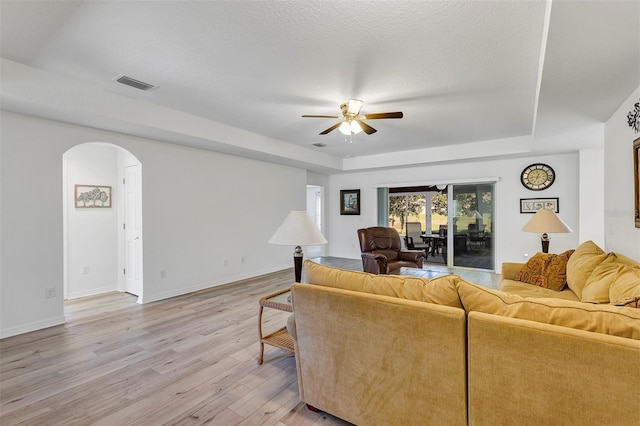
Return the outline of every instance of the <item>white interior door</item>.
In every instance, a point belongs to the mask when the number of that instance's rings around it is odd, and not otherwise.
[[[142,219],[141,204],[142,196],[141,192],[142,188],[141,183],[141,166],[139,165],[125,167],[124,194],[124,215],[125,221],[124,225],[125,243],[125,291],[140,297],[142,290]]]

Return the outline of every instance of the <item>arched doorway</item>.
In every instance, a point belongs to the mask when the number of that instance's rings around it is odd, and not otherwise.
[[[75,146],[63,154],[63,218],[64,300],[115,291],[126,291],[138,296],[138,301],[142,300],[143,289],[142,272],[142,208],[141,162],[127,150],[112,144],[97,142],[89,142]]]

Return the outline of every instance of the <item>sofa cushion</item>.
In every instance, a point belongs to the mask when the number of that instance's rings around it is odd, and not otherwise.
[[[305,260],[305,276],[308,283],[374,294],[394,297],[443,305],[460,308],[462,307],[455,284],[460,278],[455,275],[448,275],[430,280],[425,278],[396,275],[378,275],[355,271],[341,269],[318,264],[309,260]]]
[[[597,305],[580,302],[548,298],[524,298],[516,295],[489,289],[459,279],[456,284],[460,298],[466,312],[475,311],[573,328],[576,329],[640,340],[640,310],[608,305]]]
[[[605,259],[600,264],[596,266],[592,273],[587,279],[582,291],[581,301],[591,303],[609,303],[610,299],[609,294],[610,290],[610,286],[615,280],[619,271],[623,264],[619,262],[615,253],[609,253]]]
[[[560,254],[538,253],[528,260],[521,270],[516,275],[515,280],[524,282],[557,291],[561,291],[566,284],[566,266],[569,259],[574,250],[569,250]]]
[[[586,241],[578,246],[567,263],[567,285],[581,300],[582,296],[582,292],[587,280],[594,270],[596,266],[600,264],[608,255],[592,241]]]
[[[576,301],[580,301],[572,290],[565,287],[565,289],[561,291],[550,290],[550,289],[533,285],[515,280],[503,279],[500,283],[499,290],[508,293],[518,295],[522,297],[545,298],[553,298]]]
[[[609,297],[612,305],[622,305],[632,307],[638,307],[640,298],[640,265],[634,266],[620,265],[616,278],[609,288]]]

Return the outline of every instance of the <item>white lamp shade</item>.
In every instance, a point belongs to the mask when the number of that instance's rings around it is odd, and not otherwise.
[[[526,232],[543,233],[569,233],[574,231],[558,216],[556,215],[554,211],[546,209],[542,209],[537,211],[535,215],[531,219],[523,228],[522,230]]]
[[[291,211],[269,241],[272,244],[297,246],[308,245],[317,245],[326,244],[327,241],[318,229],[306,211]]]

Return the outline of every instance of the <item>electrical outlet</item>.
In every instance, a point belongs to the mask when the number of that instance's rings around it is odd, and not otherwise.
[[[45,298],[54,298],[56,295],[56,288],[54,287],[50,287],[52,288],[45,288]]]
[[[89,274],[89,266],[86,266],[86,265],[82,267],[82,274],[85,275]]]
[[[245,257],[241,257],[240,259],[240,263],[245,263]]]
[[[223,263],[225,267],[228,266],[228,261],[229,260],[225,259],[224,258]]]
[[[160,273],[160,278],[164,278],[162,279],[166,278],[167,274],[166,270],[161,270]]]

